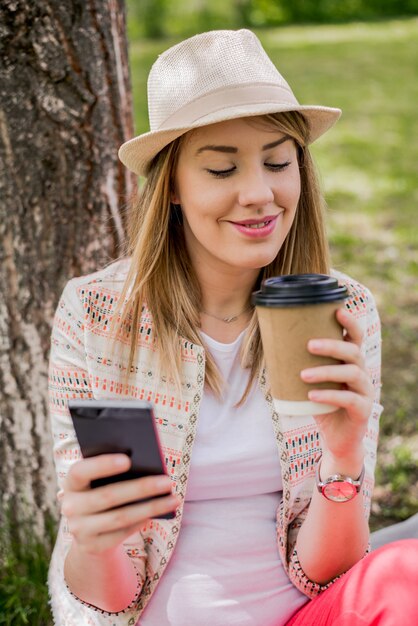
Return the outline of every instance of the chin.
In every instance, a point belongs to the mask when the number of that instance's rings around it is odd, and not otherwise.
[[[260,254],[249,257],[247,261],[244,257],[241,260],[241,264],[246,266],[249,269],[261,269],[273,263],[277,256],[279,251],[275,250],[271,253]]]
[[[246,263],[243,259],[239,264],[239,268],[247,270],[260,270],[269,265],[274,261],[275,257],[270,257],[262,259],[254,260],[249,260]]]

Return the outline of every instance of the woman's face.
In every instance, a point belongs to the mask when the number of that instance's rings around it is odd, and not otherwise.
[[[188,133],[184,139],[180,150],[172,202],[181,205],[187,248],[195,268],[202,264],[222,270],[259,269],[271,263],[276,257],[293,222],[300,194],[300,177],[295,144],[293,140],[262,120],[241,118],[210,125]]]

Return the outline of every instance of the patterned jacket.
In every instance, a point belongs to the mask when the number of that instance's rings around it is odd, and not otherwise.
[[[115,340],[121,351],[109,355],[110,324],[127,272],[129,260],[121,260],[94,274],[73,279],[66,285],[55,315],[51,344],[49,383],[50,410],[58,484],[60,488],[71,465],[81,457],[67,406],[68,398],[123,399],[133,398],[146,400],[154,404],[156,421],[168,470],[177,492],[184,501],[204,382],[205,354],[203,347],[181,338],[179,345],[182,362],[181,397],[174,386],[162,385],[155,372],[156,358],[151,315],[147,308],[143,307],[138,335],[138,353],[135,368],[126,382],[122,381],[129,347],[129,328],[125,328]],[[66,587],[63,574],[63,565],[71,540],[66,521],[62,518],[49,572],[49,587],[55,622],[58,626],[130,626],[135,624],[154,591],[174,550],[181,526],[182,510],[181,505],[174,520],[150,520],[123,545],[137,568],[141,590],[136,600],[124,611],[112,614],[89,607],[74,597]],[[288,416],[275,412],[265,371],[259,376],[259,384],[269,406],[281,465],[283,484],[283,497],[277,512],[277,538],[280,557],[291,581],[308,597],[313,597],[330,585],[322,586],[309,580],[301,569],[295,548],[297,533],[306,515],[314,485],[314,464],[321,447],[314,418]],[[333,272],[341,283],[347,285],[350,295],[345,307],[363,324],[364,336],[362,349],[375,390],[375,401],[364,442],[366,451],[366,474],[363,486],[365,516],[369,514],[376,454],[380,405],[380,323],[372,295],[366,288],[342,274]]]

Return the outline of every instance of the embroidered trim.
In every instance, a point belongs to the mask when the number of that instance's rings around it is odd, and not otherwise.
[[[140,593],[141,593],[144,581],[141,579],[140,575],[136,570],[137,584],[135,598],[131,602],[126,608],[120,611],[114,612],[107,611],[96,606],[83,600],[73,593],[69,587],[66,581],[64,580],[66,587],[71,596],[73,597],[80,603],[88,608],[107,616],[123,614],[128,611],[134,608],[138,602]]]

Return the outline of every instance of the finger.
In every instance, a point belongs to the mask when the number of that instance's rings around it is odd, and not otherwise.
[[[113,476],[128,470],[131,465],[131,460],[127,455],[121,454],[107,454],[83,459],[72,465],[68,474],[64,488],[65,491],[83,491],[90,488],[90,484],[92,480],[109,476]]]
[[[124,531],[128,528],[142,525],[148,519],[167,513],[174,511],[180,504],[180,497],[171,495],[169,496],[154,498],[146,502],[128,505],[109,511],[97,514],[76,517],[69,520],[69,530],[82,541],[87,542],[98,535],[119,531]]]
[[[61,513],[67,517],[79,515],[88,515],[105,511],[116,507],[125,505],[139,499],[143,499],[170,492],[172,487],[171,479],[165,475],[159,476],[151,476],[138,479],[128,480],[82,492],[76,492],[68,493],[62,506]]]
[[[82,538],[84,537],[75,538],[79,546],[85,549],[90,554],[99,554],[116,547],[125,541],[139,529],[138,524],[133,525],[124,529],[96,536],[93,538],[88,537]]]
[[[313,339],[308,342],[308,349],[310,353],[318,355],[327,356],[346,363],[353,363],[362,366],[363,364],[363,358],[360,349],[358,345],[347,341],[343,341],[335,339],[327,339]]]
[[[354,315],[345,309],[338,309],[336,313],[337,321],[342,325],[346,332],[345,340],[352,342],[358,346],[362,345],[364,334],[363,328],[359,321],[354,317]]]
[[[365,371],[356,365],[350,364],[340,364],[336,365],[329,365],[306,369],[301,372],[301,377],[304,382],[313,384],[331,382],[339,383],[347,385],[350,390],[362,395],[371,395],[372,391],[371,383]]]
[[[319,402],[332,405],[338,408],[343,408],[354,418],[366,422],[369,416],[372,408],[372,400],[368,397],[363,396],[349,390],[310,390],[308,394],[309,399],[314,402]]]

